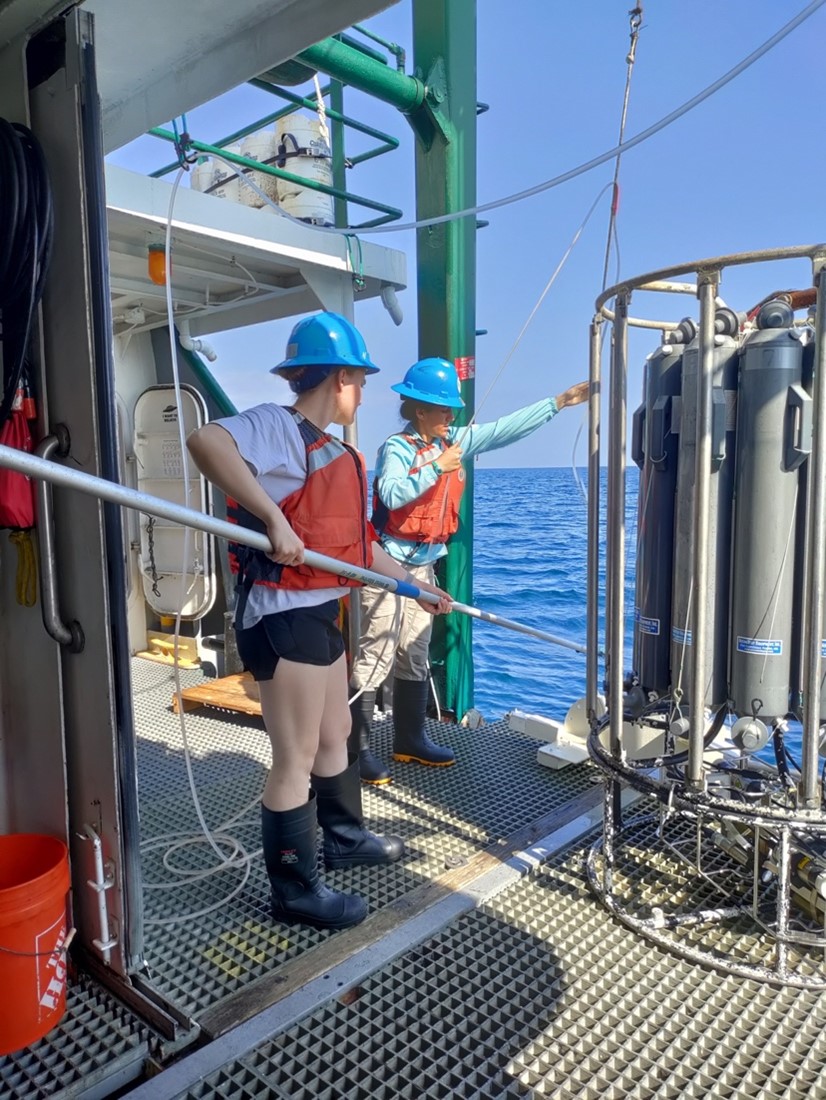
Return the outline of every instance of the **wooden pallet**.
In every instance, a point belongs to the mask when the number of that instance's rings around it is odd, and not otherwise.
[[[208,706],[258,716],[262,715],[257,685],[250,674],[246,672],[217,679],[208,680],[196,686],[183,689],[181,693],[184,712],[189,712],[204,706]],[[176,694],[173,698],[173,712],[178,713],[178,699]]]

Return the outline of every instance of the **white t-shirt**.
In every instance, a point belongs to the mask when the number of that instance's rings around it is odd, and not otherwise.
[[[235,416],[214,421],[231,435],[241,455],[264,490],[279,505],[285,498],[304,484],[306,479],[306,448],[293,415],[287,408],[271,403],[256,406]],[[297,607],[317,605],[342,596],[342,587],[333,581],[331,588],[303,590],[281,589],[255,584],[251,586],[243,618],[242,628],[252,627],[264,616]]]

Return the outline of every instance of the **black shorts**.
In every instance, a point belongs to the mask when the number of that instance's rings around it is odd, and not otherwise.
[[[343,639],[337,623],[339,602],[334,599],[318,605],[297,608],[265,616],[254,626],[236,631],[237,648],[245,669],[251,673],[257,682],[272,679],[278,660],[282,658],[298,663],[329,667],[341,656],[345,649]]]

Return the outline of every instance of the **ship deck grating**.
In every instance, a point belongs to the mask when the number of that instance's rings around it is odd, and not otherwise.
[[[613,919],[587,889],[583,865],[594,834],[565,847],[532,873],[411,940],[400,927],[401,946],[348,985],[330,971],[329,992],[310,1008],[292,1012],[305,990],[284,994],[279,1024],[239,1050],[232,1028],[179,1062],[169,1074],[147,1082],[143,1090],[184,1100],[272,1098],[331,1100],[550,1097],[567,1100],[712,1098],[794,1100],[826,1094],[826,993],[756,983],[693,964],[639,936]],[[392,868],[355,870],[328,876],[335,885],[364,893],[373,912],[404,903],[415,889],[474,859],[486,848],[546,814],[563,816],[595,785],[590,764],[550,773],[535,764],[536,743],[498,722],[474,731],[432,723],[430,733],[455,747],[460,763],[450,770],[398,767],[392,787],[364,790],[370,824],[405,836],[410,857]],[[194,1017],[235,1010],[238,995],[290,980],[295,968],[342,945],[345,937],[279,926],[267,914],[267,882],[258,856],[245,884],[234,871],[170,890],[146,890],[147,958],[155,988]],[[0,1060],[0,1090],[4,1097],[104,1097],[135,1078],[138,1065],[151,1054],[152,1035],[131,1013],[82,976],[71,985],[69,1012],[60,1027],[27,1051]],[[179,720],[171,711],[172,681],[169,668],[135,660],[134,677],[145,881],[164,883],[168,835],[197,833],[197,821],[186,781]],[[213,829],[222,824],[253,853],[258,848],[258,801],[268,762],[268,745],[259,720],[204,709],[185,716],[193,769],[206,818]],[[617,870],[623,892],[634,887],[644,908],[661,904],[665,893],[679,907],[689,903],[683,867],[643,860],[632,843]],[[211,862],[202,845],[184,846],[167,857],[192,870]],[[754,951],[754,929],[720,925],[721,944],[728,952],[738,938]],[[392,725],[376,722],[376,750],[387,759]],[[186,1069],[209,1051],[211,1070],[187,1078]],[[636,839],[648,849],[651,829],[643,823],[645,806]],[[200,673],[183,673],[183,683],[197,683]]]
[[[584,885],[583,865],[586,847],[576,846],[554,858],[538,872],[512,886],[309,1017],[179,1094],[180,1099],[282,1097],[294,1100],[399,1100],[403,1098],[478,1100],[545,1096],[557,1100],[797,1100],[826,1095],[826,994],[755,983],[690,964],[646,942],[610,918]]]
[[[83,975],[70,979],[67,997],[67,1012],[60,1024],[43,1039],[26,1049],[7,1056],[0,1056],[0,1096],[7,1100],[18,1097],[22,1100],[60,1100],[64,1097],[82,1097],[88,1100],[111,1095],[113,1089],[141,1076],[149,1050],[150,1032],[134,1015],[99,986]]]
[[[429,721],[429,734],[456,749],[458,764],[448,769],[395,764],[393,785],[379,788],[363,787],[364,812],[371,829],[403,836],[408,851],[404,860],[389,867],[359,868],[324,874],[329,885],[363,894],[372,913],[465,861],[486,847],[593,787],[595,772],[588,763],[554,773],[535,764],[538,741],[510,730],[505,720],[470,729]],[[260,855],[251,862],[249,879],[236,896],[222,903],[242,883],[239,871],[229,871],[171,889],[145,889],[147,959],[156,988],[192,1016],[331,937],[331,933],[279,925],[269,916],[269,889]],[[163,863],[170,843],[153,847],[158,837],[200,833],[185,773],[179,717],[170,711],[174,684],[170,668],[135,659],[133,667],[137,727],[144,879],[162,886],[174,880]],[[208,708],[185,714],[194,778],[208,827],[225,829],[251,853],[260,849],[260,796],[269,762],[269,745],[260,719]],[[174,853],[174,863],[190,871],[216,864],[216,856],[202,842]],[[393,723],[386,719],[373,723],[376,753],[389,760]],[[185,672],[183,685],[198,683],[200,673]]]

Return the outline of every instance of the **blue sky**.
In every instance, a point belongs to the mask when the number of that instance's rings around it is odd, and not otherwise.
[[[824,97],[825,6],[745,73],[678,122],[623,156],[618,227],[622,277],[700,257],[825,240],[822,188],[826,151],[819,114]],[[626,72],[629,0],[583,0],[575,5],[542,0],[478,0],[478,98],[491,106],[478,120],[478,199],[483,203],[557,175],[615,145]],[[481,400],[589,207],[614,172],[610,163],[549,192],[487,215],[491,224],[477,235],[477,325],[489,332],[477,342],[477,402]],[[806,5],[774,0],[647,0],[632,83],[626,137],[637,134],[722,75]],[[479,415],[486,422],[587,377],[588,326],[601,282],[609,210],[607,194]],[[408,253],[409,289],[399,296],[406,319],[398,329],[377,300],[356,304],[356,319],[382,372],[369,382],[360,419],[360,444],[370,464],[383,437],[398,429],[397,400],[388,390],[416,358],[415,233],[405,232],[374,238]],[[219,354],[215,375],[238,406],[288,398],[286,387],[266,373],[282,354],[291,323],[279,322],[216,335],[211,341]],[[348,88],[344,110],[400,137],[401,150],[358,167],[348,175],[350,188],[400,207],[409,221],[414,214],[413,139],[406,121],[394,110]],[[480,459],[482,466],[568,466],[582,415],[566,409],[553,423],[525,441]],[[245,86],[189,114],[189,130],[200,140],[210,141],[273,109],[272,97]],[[811,273],[805,261],[729,271],[720,292],[732,307],[745,310],[773,289],[810,285]],[[411,3],[404,0],[367,23],[374,31],[405,46],[412,67]],[[110,156],[110,160],[136,170],[149,170],[169,160],[169,147],[145,137]],[[632,313],[675,319],[696,309],[693,299],[640,295],[633,302]],[[632,407],[638,401],[645,355],[656,346],[657,333],[632,332],[629,383]],[[577,462],[586,460],[581,440]],[[609,282],[617,270],[613,255]]]

